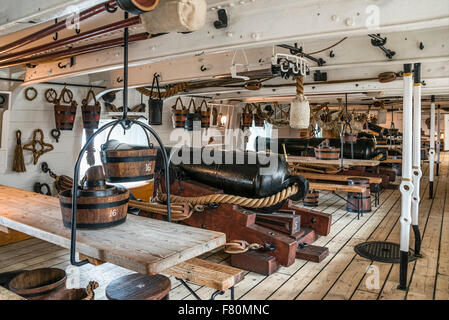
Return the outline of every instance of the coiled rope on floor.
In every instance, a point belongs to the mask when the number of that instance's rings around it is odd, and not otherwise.
[[[255,209],[269,207],[287,199],[299,191],[299,187],[295,184],[294,184],[271,196],[262,198],[250,198],[226,194],[214,194],[196,197],[186,197],[174,195],[170,195],[171,202],[180,203],[188,203],[194,206],[196,205],[217,204],[230,204],[239,205],[243,207]],[[168,195],[160,193],[156,197],[158,201],[166,201]]]
[[[171,203],[171,213],[172,221],[181,221],[189,218],[195,211],[200,212],[204,210],[203,206],[197,205],[195,206],[187,203],[183,204],[177,203]],[[167,205],[158,203],[152,203],[144,202],[133,200],[129,200],[129,206],[134,208],[161,215],[168,215]]]

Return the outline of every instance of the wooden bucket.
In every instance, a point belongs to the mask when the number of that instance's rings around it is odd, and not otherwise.
[[[83,288],[78,288],[80,289],[64,289],[57,292],[47,297],[45,300],[83,300],[87,298],[88,296],[87,290]],[[94,300],[93,296],[91,299],[86,299],[89,300]]]
[[[144,181],[153,179],[154,175],[154,170],[156,161],[157,149],[151,147],[129,145],[120,143],[114,139],[102,146],[101,159],[106,175],[106,181],[112,183],[129,182]]]
[[[85,99],[82,100],[82,110],[83,128],[86,129],[97,129],[99,125],[100,116],[101,112],[101,107],[100,103],[96,100],[94,92],[90,89]],[[88,104],[89,100],[91,96],[95,104],[91,105]]]
[[[350,143],[351,142],[356,143],[357,141],[357,135],[356,135],[352,133],[344,133],[343,137],[343,141],[346,142]]]
[[[315,153],[315,156],[317,160],[336,160],[340,159],[340,148],[329,147],[321,146],[323,147],[316,148],[314,149]]]
[[[8,286],[10,290],[23,297],[32,300],[41,300],[58,291],[64,289],[67,277],[64,270],[55,268],[42,268],[23,272],[15,277],[9,282]]]
[[[66,105],[56,104],[54,107],[55,119],[56,129],[61,130],[72,130],[74,124],[76,113],[77,104],[74,100],[70,105]]]
[[[173,128],[184,128],[186,119],[187,112],[188,112],[187,108],[183,105],[181,98],[178,97],[176,101],[175,105],[172,106],[172,114]],[[178,109],[178,100],[180,103],[181,109]]]
[[[94,191],[89,191],[79,190],[80,195],[77,200],[77,228],[92,229],[111,227],[125,222],[127,214],[129,195],[129,191],[123,188],[118,188],[114,186],[107,186],[106,190]],[[63,222],[65,227],[71,227],[72,215],[72,190],[66,190],[59,193],[59,197]]]
[[[77,207],[77,228],[95,229],[108,227],[117,225],[125,221],[127,213],[129,196],[129,191],[123,188],[119,188],[111,185],[106,185],[104,172],[102,166],[98,165],[88,169],[81,183],[83,188],[78,190]],[[59,193],[59,197],[63,222],[65,227],[71,227],[72,217],[72,190],[66,190]]]
[[[242,128],[250,128],[252,125],[254,115],[251,110],[251,108],[249,104],[246,104],[242,114]]]
[[[318,206],[319,195],[319,191],[315,190],[309,190],[308,194],[306,196],[303,201],[303,205],[309,207],[314,207]]]
[[[361,202],[362,204],[360,212],[362,213],[366,213],[371,211],[371,205],[370,186],[369,179],[363,178],[348,178],[347,180],[349,185],[362,186],[366,186],[365,190],[362,194]],[[357,193],[348,192],[347,201],[348,201],[347,206],[347,211],[352,212],[358,212],[359,203],[359,199],[357,197]]]
[[[59,97],[54,100],[54,109],[56,129],[61,130],[73,130],[74,120],[75,122],[77,103],[73,99],[73,94],[69,89],[63,88],[61,92]],[[68,103],[65,105],[60,102]]]

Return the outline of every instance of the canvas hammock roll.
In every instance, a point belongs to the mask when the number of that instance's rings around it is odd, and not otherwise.
[[[292,100],[290,110],[290,127],[297,129],[308,129],[310,122],[310,108],[309,103],[307,99],[304,95],[304,87],[303,76],[298,76],[296,82],[296,98]]]
[[[179,32],[189,32],[199,30],[206,24],[207,4],[205,0],[160,0],[159,3],[155,9],[141,15],[142,23],[147,31],[152,34],[160,33]]]

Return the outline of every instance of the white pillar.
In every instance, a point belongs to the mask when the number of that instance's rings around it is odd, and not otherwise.
[[[440,122],[441,118],[440,109],[440,105],[438,105],[437,120],[437,133],[436,131],[437,137],[436,151],[437,157],[436,172],[436,176],[439,176],[439,171],[440,155],[441,143],[440,136],[441,138],[441,133],[440,128],[441,130]]]
[[[420,63],[414,63],[414,75],[413,98],[413,121],[412,134],[413,138],[412,147],[412,172],[413,192],[411,206],[411,212],[412,226],[415,238],[415,254],[420,256],[421,237],[418,222],[420,198],[420,181],[422,176],[421,163],[421,87],[420,70],[421,66]]]
[[[433,197],[433,189],[434,173],[435,151],[435,97],[433,94],[431,97],[430,124],[430,130],[429,134],[430,138],[429,159],[429,196],[431,200]]]
[[[413,86],[412,71],[411,64],[404,64],[403,85],[404,90],[403,97],[403,124],[402,169],[402,180],[400,185],[401,199],[401,212],[400,223],[401,227],[400,242],[400,283],[398,289],[406,290],[408,260],[409,242],[411,219],[411,200],[413,191],[412,176],[412,123],[413,119],[412,114],[412,94]]]

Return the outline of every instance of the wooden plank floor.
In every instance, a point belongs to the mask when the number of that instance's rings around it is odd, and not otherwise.
[[[421,182],[421,196],[419,225],[423,237],[422,248],[423,258],[409,264],[408,291],[396,290],[399,274],[399,264],[372,262],[355,254],[354,246],[361,242],[373,240],[399,242],[400,190],[386,190],[381,193],[380,205],[357,221],[356,214],[345,212],[346,203],[330,193],[324,192],[320,193],[320,204],[317,210],[332,214],[333,220],[330,235],[319,238],[316,244],[327,246],[331,253],[320,264],[299,260],[289,267],[282,267],[274,274],[268,277],[249,272],[243,281],[235,287],[235,299],[254,299],[259,300],[270,299],[361,299],[365,300],[388,299],[449,299],[449,154],[443,153],[439,177],[435,177],[435,199],[429,199],[427,163],[423,169],[424,173]],[[72,283],[78,286],[85,286],[91,279],[101,283],[95,299],[105,299],[104,290],[108,283],[114,279],[133,272],[108,263],[98,266],[86,265],[79,268],[69,266],[68,250],[36,239],[29,239],[18,243],[0,247],[0,273],[20,269],[29,269],[52,266],[67,269],[71,279],[79,279],[79,283]],[[184,299],[190,300],[195,298],[176,280],[171,276],[172,288],[169,298],[179,300]],[[229,255],[221,251],[217,251],[201,256],[205,259],[224,264],[229,264]],[[210,288],[197,286],[192,284],[192,288],[201,298],[208,299],[213,292]],[[221,296],[216,299],[229,299],[229,292]],[[413,232],[411,232],[411,246],[413,247]]]

